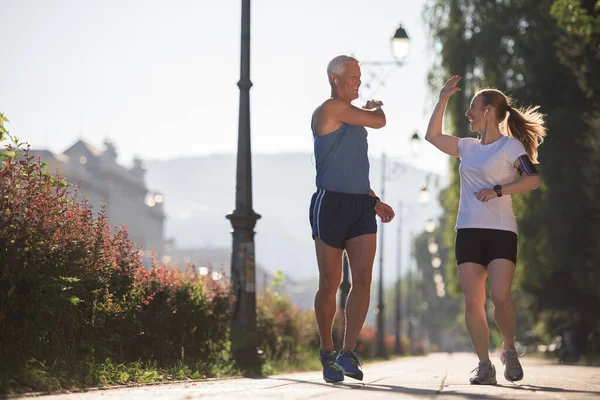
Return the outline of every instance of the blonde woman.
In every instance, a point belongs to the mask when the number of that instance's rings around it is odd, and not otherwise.
[[[489,330],[485,311],[486,283],[488,278],[492,300],[495,306],[494,317],[497,326],[503,336],[501,361],[505,366],[504,376],[509,382],[523,379],[523,370],[514,347],[516,331],[516,308],[511,296],[511,289],[517,257],[517,227],[510,196],[527,192],[538,187],[542,181],[535,167],[538,155],[538,147],[546,136],[543,115],[538,111],[539,107],[519,108],[511,106],[512,100],[500,91],[493,89],[484,89],[476,92],[465,115],[469,120],[471,131],[481,133],[480,139],[456,137],[442,133],[443,115],[449,98],[459,91],[460,76],[453,76],[442,88],[427,129],[426,139],[440,150],[451,156],[460,157],[460,198],[456,229],[455,251],[459,278],[465,301],[465,322],[480,363],[470,380],[471,384],[496,384],[496,370],[489,357]]]

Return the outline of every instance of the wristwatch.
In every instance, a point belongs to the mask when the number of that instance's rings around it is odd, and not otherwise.
[[[496,193],[498,197],[502,197],[502,186],[500,185],[495,185],[493,188],[493,189]]]

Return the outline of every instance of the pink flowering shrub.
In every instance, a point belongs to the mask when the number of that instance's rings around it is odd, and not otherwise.
[[[156,265],[149,270],[143,268],[140,255],[124,228],[112,233],[104,209],[94,216],[90,204],[76,201],[77,194],[68,192],[68,185],[59,175],[46,171],[44,163],[29,154],[29,146],[10,136],[11,141],[0,152],[0,390],[9,385],[16,386],[27,362],[33,358],[47,365],[68,367],[78,361],[102,362],[109,357],[113,362],[146,361],[169,367],[183,362],[192,365],[209,364],[217,360],[228,345],[230,291],[221,284],[186,273]],[[7,136],[1,122],[6,120],[0,115],[0,141]]]

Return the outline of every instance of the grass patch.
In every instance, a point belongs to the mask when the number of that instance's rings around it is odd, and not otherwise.
[[[198,380],[238,375],[230,363],[224,362],[210,365],[201,363],[192,366],[181,364],[168,368],[161,368],[152,362],[113,363],[109,358],[100,363],[91,361],[68,364],[64,363],[48,364],[38,360],[32,359],[14,369],[12,373],[6,373],[0,377],[0,393],[11,394],[34,392],[53,393],[67,390],[72,391],[95,387],[106,387],[122,385],[162,383],[184,380]]]
[[[181,363],[169,368],[159,368],[155,362],[147,362],[117,363],[108,358],[102,362],[94,361],[49,364],[35,359],[31,359],[16,368],[0,377],[0,393],[9,394],[19,394],[35,392],[48,393],[82,390],[88,388],[166,383],[184,380],[200,380],[212,378],[220,378],[241,376],[229,361],[223,361],[212,364],[199,363],[193,366],[186,365]],[[264,376],[286,373],[321,370],[319,359],[318,350],[311,350],[299,353],[294,361],[265,361],[262,372]]]
[[[312,371],[320,370],[322,368],[319,359],[319,351],[311,349],[311,350],[299,353],[293,361],[288,360],[282,361],[266,361],[263,365],[262,371],[264,376],[285,373]]]

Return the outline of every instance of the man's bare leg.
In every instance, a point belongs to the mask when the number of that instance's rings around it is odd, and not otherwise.
[[[319,286],[315,296],[314,307],[321,343],[321,350],[333,350],[334,348],[332,333],[333,322],[336,310],[336,294],[341,281],[342,261],[342,256],[343,250],[330,246],[323,242],[320,238],[315,237],[315,246],[319,271]]]
[[[352,286],[346,304],[346,330],[344,340],[343,351],[352,351],[355,347],[369,308],[373,265],[376,249],[376,234],[366,234],[346,241],[346,249],[348,256],[352,277]]]

